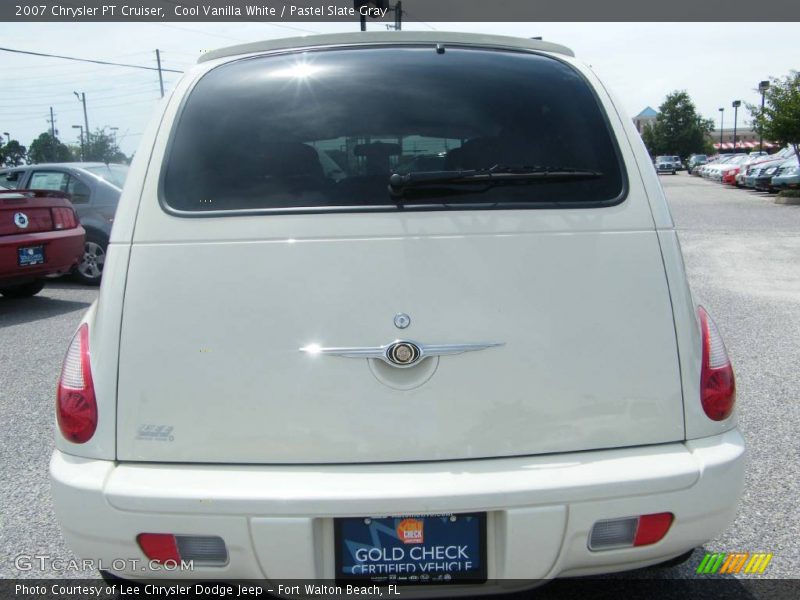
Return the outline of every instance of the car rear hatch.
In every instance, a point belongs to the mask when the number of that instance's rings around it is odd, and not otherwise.
[[[293,80],[290,56],[236,62],[207,74],[190,97],[168,149],[158,144],[153,161],[165,160],[168,166],[146,178],[130,256],[120,344],[117,451],[119,460],[224,463],[354,463],[460,459],[539,454],[670,442],[683,438],[682,398],[672,310],[658,241],[641,179],[622,165],[634,163],[630,145],[612,141],[623,133],[619,120],[610,119],[582,74],[554,59],[530,54],[416,48],[407,50],[336,50],[313,57],[320,79]],[[542,184],[540,178],[463,193],[463,183],[430,193],[425,186],[394,201],[386,189],[390,170],[420,154],[441,155],[465,168],[469,152],[487,152],[495,163],[529,147],[509,132],[505,143],[487,142],[477,129],[498,131],[493,122],[534,127],[523,115],[549,110],[559,126],[538,134],[551,135],[549,151],[582,135],[583,150],[559,160],[604,172],[602,177]],[[438,354],[405,369],[365,355],[400,339],[437,347]],[[310,148],[341,161],[342,171],[307,190],[312,174],[294,175]],[[223,164],[203,149],[233,135],[249,149]],[[385,59],[412,85],[373,92]],[[223,93],[242,115],[222,123],[206,118]],[[348,130],[347,113],[387,103]],[[253,175],[250,154],[276,167],[266,176]],[[457,129],[474,115],[482,122],[461,139]],[[480,85],[473,90],[459,72],[480,72]],[[488,92],[510,82],[514,92],[502,100]],[[263,151],[281,135],[287,140],[280,151]],[[460,354],[446,351],[460,345],[482,345]],[[323,114],[321,125],[297,120]],[[284,94],[303,92],[293,105]]]
[[[15,190],[0,190],[0,236],[12,235],[50,231],[54,229],[53,213],[51,209],[54,205],[61,206],[63,196],[57,196],[58,200],[54,202],[54,198],[44,193]]]
[[[74,228],[78,225],[68,195],[58,192],[39,190],[0,190],[0,236],[35,233]]]

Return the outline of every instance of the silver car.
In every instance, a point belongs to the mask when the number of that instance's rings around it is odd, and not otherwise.
[[[128,165],[96,162],[46,163],[16,167],[0,171],[0,183],[9,188],[54,190],[69,193],[74,207],[82,225],[86,231],[85,253],[74,273],[75,278],[85,284],[100,285],[110,233],[121,191],[128,172]]]
[[[678,164],[674,161],[675,157],[670,155],[671,156],[657,156],[655,162],[656,171],[660,174],[665,173],[669,173],[675,175],[678,168]]]

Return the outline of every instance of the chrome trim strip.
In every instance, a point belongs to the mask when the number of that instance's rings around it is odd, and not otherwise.
[[[423,344],[409,340],[399,339],[383,346],[355,347],[323,347],[313,344],[299,348],[300,352],[312,355],[325,355],[349,358],[378,359],[393,367],[400,368],[412,367],[428,357],[454,355],[496,347],[504,346],[504,343],[473,343],[451,344]],[[390,350],[398,344],[405,344],[413,346],[419,350],[419,354],[415,361],[406,364],[399,364],[390,359]]]

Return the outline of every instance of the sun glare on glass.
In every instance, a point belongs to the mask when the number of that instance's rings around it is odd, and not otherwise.
[[[270,73],[270,77],[292,79],[306,79],[318,73],[323,70],[323,67],[313,65],[307,62],[299,62],[289,67],[273,71]]]

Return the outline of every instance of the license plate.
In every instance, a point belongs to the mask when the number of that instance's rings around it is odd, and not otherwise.
[[[18,248],[18,266],[30,266],[44,264],[45,260],[44,248],[43,244],[38,246],[26,247]]]
[[[335,519],[335,561],[337,581],[348,582],[358,581],[383,584],[418,585],[484,583],[487,577],[486,564],[486,513],[471,513],[466,514],[349,518]]]

